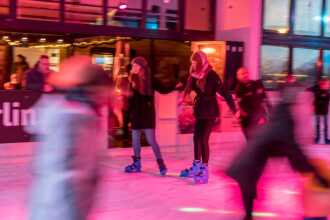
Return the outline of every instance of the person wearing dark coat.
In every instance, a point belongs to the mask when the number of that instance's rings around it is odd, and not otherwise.
[[[26,89],[38,92],[43,92],[45,91],[46,79],[50,71],[49,68],[49,60],[48,56],[44,55],[43,55],[41,56],[40,56],[39,60],[36,64],[34,68],[27,72],[26,81]]]
[[[30,67],[26,59],[26,57],[21,54],[19,54],[15,57],[17,57],[17,61],[14,63],[11,71],[11,75],[16,74],[17,81],[19,82],[20,86],[21,87],[25,88],[26,82],[26,73],[30,68]],[[15,90],[16,89],[17,89],[17,85],[16,86]],[[18,89],[22,89],[20,88],[18,88]]]
[[[237,74],[238,83],[236,87],[236,97],[238,100],[238,104],[240,112],[240,123],[244,134],[247,140],[250,139],[252,134],[260,127],[264,125],[267,121],[269,111],[271,107],[266,94],[265,89],[261,81],[262,80],[251,80],[249,77],[249,73],[247,69],[243,67],[238,69]]]
[[[226,101],[233,113],[236,113],[236,106],[230,93],[225,88],[220,78],[210,65],[207,59],[206,54],[201,51],[197,51],[192,55],[191,62],[190,74],[184,94],[183,99],[192,91],[196,92],[193,108],[194,110],[194,116],[196,120],[193,139],[194,139],[194,159],[192,167],[182,170],[180,174],[181,177],[193,177],[196,183],[208,183],[209,140],[209,138],[216,120],[219,116],[219,109],[216,94],[220,94]]]
[[[157,161],[159,169],[160,175],[166,175],[167,171],[160,149],[155,136],[156,115],[154,103],[154,92],[152,87],[151,74],[147,61],[142,57],[137,57],[132,60],[131,80],[132,96],[130,99],[130,112],[131,116],[132,138],[132,142],[134,153],[133,159],[133,163],[125,167],[125,172],[132,173],[141,172],[141,158],[140,154],[141,150],[141,145],[140,141],[141,135],[141,131],[144,131],[147,141],[151,146]]]
[[[318,84],[314,90],[314,108],[316,123],[316,128],[315,143],[319,143],[320,139],[320,123],[321,119],[323,121],[324,135],[324,140],[325,144],[330,144],[330,140],[328,138],[328,114],[330,97],[329,88],[329,83],[328,79],[321,79]]]
[[[244,220],[252,220],[253,203],[257,195],[257,185],[264,169],[269,158],[276,157],[284,157],[288,158],[289,162],[293,169],[301,173],[314,173],[317,179],[325,186],[329,186],[329,184],[318,172],[312,165],[302,150],[296,139],[294,131],[295,129],[295,125],[293,115],[291,109],[295,102],[296,97],[299,91],[302,91],[302,87],[295,82],[295,78],[290,76],[286,84],[281,90],[281,100],[274,108],[268,122],[263,129],[256,133],[253,139],[249,140],[246,147],[236,157],[226,171],[227,175],[235,180],[240,187],[246,214]]]

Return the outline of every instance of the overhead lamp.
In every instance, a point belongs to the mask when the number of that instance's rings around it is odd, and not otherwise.
[[[28,38],[26,37],[22,37],[21,40],[23,42],[27,42],[28,40]]]
[[[125,3],[120,3],[118,6],[119,9],[122,10],[129,8],[127,7],[129,6]]]
[[[2,40],[6,41],[10,41],[9,36],[4,36],[3,35]]]
[[[212,54],[216,52],[216,49],[212,47],[206,47],[201,49],[204,53],[208,54]]]
[[[327,15],[323,16],[315,16],[314,15],[313,20],[320,21],[328,23],[330,20],[329,16],[325,16]]]
[[[62,39],[58,39],[57,42],[58,43],[60,44],[64,42],[64,40]]]
[[[281,34],[284,34],[288,33],[289,29],[287,28],[281,28],[276,31]]]
[[[46,42],[46,38],[43,37],[39,39],[40,44],[41,43],[45,43]]]

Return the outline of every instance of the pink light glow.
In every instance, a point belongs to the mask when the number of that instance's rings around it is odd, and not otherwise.
[[[124,3],[120,3],[118,7],[120,10],[123,10],[128,8],[128,5]]]
[[[185,208],[180,208],[177,210],[184,212],[204,212],[208,211],[208,210],[204,208],[194,207],[183,207]]]

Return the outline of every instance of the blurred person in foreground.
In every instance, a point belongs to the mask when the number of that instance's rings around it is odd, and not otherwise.
[[[38,103],[36,107],[39,112],[38,123],[34,126],[26,128],[31,133],[37,134],[37,141],[39,141],[36,151],[34,166],[34,177],[29,219],[34,220],[82,220],[87,219],[88,214],[93,202],[93,198],[98,180],[97,154],[102,144],[102,129],[101,108],[107,104],[109,97],[109,84],[110,80],[101,67],[91,64],[91,57],[77,56],[65,60],[61,65],[60,72],[54,75],[50,78],[50,82],[56,89],[57,93],[44,95]]]
[[[295,107],[297,94],[305,89],[302,85],[298,84],[295,77],[291,75],[289,75],[284,86],[280,90],[280,102],[275,106],[268,122],[262,130],[258,131],[243,150],[232,162],[226,172],[228,176],[232,177],[238,184],[241,191],[246,214],[244,220],[251,220],[254,200],[257,196],[257,185],[268,160],[273,157],[284,157],[288,158],[289,162],[293,169],[301,173],[311,173],[315,174],[315,178],[325,187],[329,187],[329,183],[310,162],[298,143],[295,133],[295,125],[293,109]]]
[[[307,174],[304,181],[303,194],[303,200],[304,220],[327,220],[327,217],[330,213],[330,189],[320,185],[316,178],[314,174]],[[330,166],[329,161],[319,158],[311,160],[312,163],[330,183]]]
[[[268,114],[271,108],[271,106],[267,98],[266,92],[261,80],[251,80],[250,75],[248,71],[245,67],[240,67],[237,72],[237,77],[238,81],[235,92],[238,103],[240,114],[240,122],[245,138],[249,140],[255,131],[257,129],[265,125],[268,119]]]

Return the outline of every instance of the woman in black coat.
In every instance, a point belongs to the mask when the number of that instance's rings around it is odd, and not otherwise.
[[[141,155],[140,157],[141,146],[140,139],[141,135],[141,131],[144,131],[146,137],[148,142],[151,146],[155,155],[159,167],[159,171],[161,175],[166,175],[167,169],[164,163],[160,149],[155,137],[155,116],[154,97],[154,93],[152,87],[150,70],[147,61],[142,57],[137,57],[132,60],[131,80],[132,96],[130,99],[130,111],[131,115],[132,135],[132,143],[134,151],[133,163],[125,167],[125,172],[130,173],[141,172]]]
[[[209,142],[209,138],[216,120],[219,116],[219,109],[216,96],[217,93],[224,97],[229,106],[234,113],[236,113],[236,107],[230,93],[225,89],[223,84],[217,73],[213,70],[208,61],[206,55],[201,50],[192,55],[191,61],[190,76],[185,90],[183,99],[192,91],[196,92],[196,96],[194,102],[194,115],[196,119],[194,133],[194,159],[192,167],[182,170],[180,174],[181,177],[194,177],[195,183],[207,183],[208,181]]]

